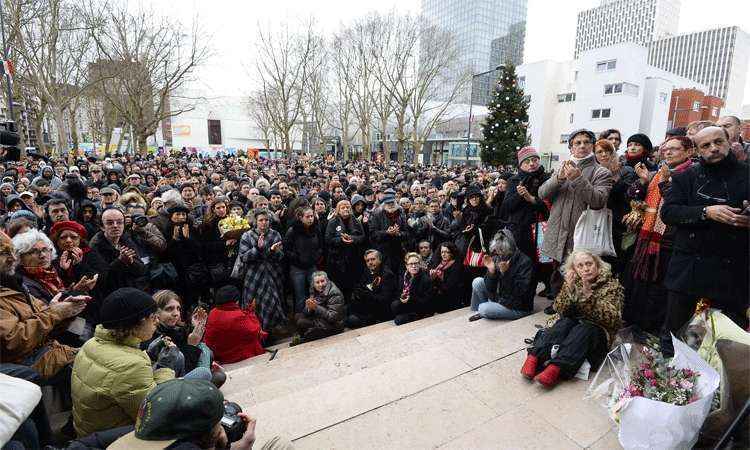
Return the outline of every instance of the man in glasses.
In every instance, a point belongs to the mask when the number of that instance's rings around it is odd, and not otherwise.
[[[672,176],[670,189],[665,192],[661,215],[663,222],[675,228],[674,249],[665,278],[665,285],[668,290],[668,307],[662,337],[662,346],[671,349],[670,332],[675,333],[689,320],[699,299],[704,297],[744,329],[748,323],[747,315],[750,279],[748,275],[750,212],[748,208],[750,197],[750,178],[747,165],[738,161],[731,149],[730,136],[726,129],[716,126],[709,126],[697,132],[693,138],[700,158],[699,162],[686,171]]]
[[[139,289],[147,288],[146,265],[142,259],[144,252],[125,230],[125,214],[118,208],[111,207],[104,210],[101,216],[102,230],[91,239],[91,247],[98,252],[109,266],[106,278],[101,289],[101,296],[103,297],[116,290],[123,287],[135,287]]]
[[[554,298],[562,286],[563,278],[557,269],[573,249],[573,237],[577,222],[581,215],[587,208],[600,209],[606,206],[610,191],[614,183],[611,172],[597,162],[593,152],[595,137],[594,133],[586,129],[580,129],[570,133],[568,144],[571,155],[552,176],[539,187],[538,196],[540,200],[548,200],[552,202],[547,231],[545,232],[541,252],[553,260],[555,268],[550,280],[550,298]]]

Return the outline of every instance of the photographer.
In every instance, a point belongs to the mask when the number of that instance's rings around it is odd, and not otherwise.
[[[148,221],[145,204],[133,203],[129,203],[125,205],[125,224],[126,230],[130,232],[133,239],[145,252],[149,259],[164,252],[167,246],[165,238],[156,226]]]
[[[187,450],[227,448],[230,441],[232,449],[248,450],[253,448],[255,441],[255,431],[256,421],[244,412],[233,413],[234,404],[225,403],[223,394],[209,382],[200,380],[170,380],[156,387],[144,400],[139,412],[135,430],[123,436],[107,448],[114,450],[135,450],[161,448]],[[267,450],[289,450],[294,448],[289,440],[277,436],[263,444],[261,448]]]

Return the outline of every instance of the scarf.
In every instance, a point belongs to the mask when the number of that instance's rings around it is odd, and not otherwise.
[[[402,291],[401,298],[409,298],[410,292],[411,287],[414,279],[411,275],[407,270],[404,276],[404,279]]]
[[[433,279],[443,281],[445,269],[446,270],[451,267],[455,261],[451,260],[447,262],[442,262],[434,269],[429,273]]]
[[[63,282],[56,271],[53,267],[46,268],[40,267],[24,267],[23,270],[25,274],[42,285],[53,296],[65,289],[64,283]]]
[[[661,173],[657,171],[648,186],[645,202],[646,206],[643,222],[640,230],[633,258],[633,278],[644,281],[657,281],[660,260],[659,255],[661,239],[666,229],[666,225],[661,221],[660,212],[663,202],[663,197],[658,185],[662,182]],[[681,173],[692,165],[692,161],[688,160],[674,168],[670,173]]]
[[[581,164],[580,163],[592,158],[595,156],[593,152],[590,154],[582,158],[578,158],[571,156],[571,158],[569,158],[577,164]]]

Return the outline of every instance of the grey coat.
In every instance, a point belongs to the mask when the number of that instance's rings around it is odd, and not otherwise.
[[[588,159],[578,162],[583,174],[573,181],[565,180],[559,181],[556,173],[539,187],[539,197],[543,200],[549,200],[552,204],[548,224],[541,250],[543,254],[558,262],[562,262],[567,255],[572,251],[575,226],[582,212],[589,207],[593,209],[600,209],[606,206],[609,194],[613,184],[613,179],[609,170],[597,163],[593,153]]]

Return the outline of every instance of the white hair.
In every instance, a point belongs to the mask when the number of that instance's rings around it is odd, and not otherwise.
[[[179,191],[174,189],[170,189],[162,194],[161,197],[162,202],[166,204],[169,203],[171,204],[182,203],[183,199]]]
[[[44,242],[47,247],[52,250],[51,260],[54,260],[57,256],[54,245],[50,239],[42,232],[36,229],[31,229],[23,233],[17,234],[12,240],[14,247],[19,255],[23,255],[30,252],[34,246],[40,241]]]
[[[264,178],[261,177],[257,179],[254,186],[260,190],[269,190],[271,186],[270,185],[269,181]],[[260,186],[262,185],[263,187]]]

